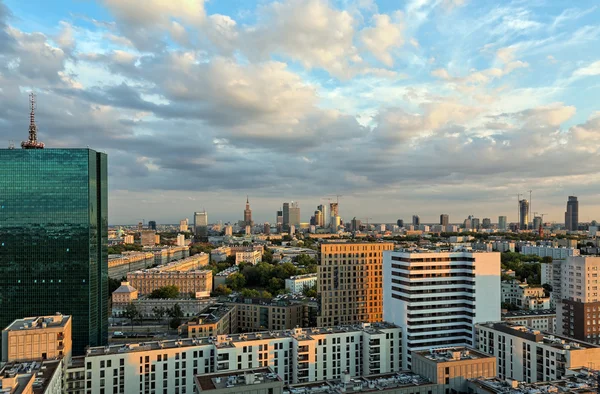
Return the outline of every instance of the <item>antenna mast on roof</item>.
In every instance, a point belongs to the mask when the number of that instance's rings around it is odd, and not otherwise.
[[[24,149],[44,149],[44,143],[37,141],[37,127],[35,122],[35,118],[36,98],[35,94],[33,92],[29,94],[30,102],[30,115],[29,136],[29,140],[21,142],[21,147]]]

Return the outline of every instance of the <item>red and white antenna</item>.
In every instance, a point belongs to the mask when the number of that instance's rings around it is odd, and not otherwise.
[[[29,136],[29,140],[21,142],[21,147],[24,149],[44,149],[44,143],[37,141],[37,127],[35,122],[35,118],[36,98],[35,94],[33,92],[29,94],[30,102],[30,115]]]

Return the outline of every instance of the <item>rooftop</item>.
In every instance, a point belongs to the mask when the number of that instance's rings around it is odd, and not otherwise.
[[[420,386],[427,385],[434,385],[428,379],[411,372],[400,372],[398,373],[393,373],[354,378],[346,375],[340,380],[331,380],[298,385],[291,385],[286,387],[283,394],[340,394],[348,392],[378,392],[388,390],[395,390],[399,388]]]
[[[4,366],[0,372],[0,392],[4,392],[4,389],[12,387],[14,391],[9,391],[10,394],[19,394],[23,393],[26,387],[31,380],[33,380],[33,394],[43,394],[46,390],[53,376],[61,364],[61,360],[50,360],[52,361],[37,362],[39,361],[19,363],[9,363]],[[16,388],[10,382],[13,378],[16,379]]]
[[[596,393],[598,388],[596,373],[591,373],[587,371],[578,371],[575,375],[559,380],[534,383],[529,383],[513,381],[507,381],[497,378],[481,379],[475,379],[469,380],[469,385],[475,385],[480,387],[491,393],[506,394],[537,393],[535,394],[550,393],[578,393],[582,394],[589,393]]]
[[[129,282],[121,282],[121,286],[116,289],[113,293],[132,293],[138,290],[136,290],[136,289],[129,284]]]
[[[30,330],[46,328],[61,327],[65,327],[72,316],[67,315],[63,315],[57,312],[55,315],[35,317],[29,317],[21,319],[17,319],[6,328],[5,327],[5,331]]]
[[[427,351],[418,351],[416,353],[428,359],[439,363],[472,360],[484,358],[493,358],[493,356],[478,352],[479,351],[466,347],[452,347],[448,348],[433,348]]]
[[[260,368],[256,369],[241,370],[219,374],[211,374],[197,375],[195,378],[197,387],[202,391],[229,388],[234,388],[257,384],[260,383],[267,383],[282,382],[281,378],[269,368]]]
[[[226,277],[238,271],[240,267],[236,266],[232,266],[216,274],[215,276],[220,277]]]
[[[556,315],[556,311],[552,309],[542,309],[538,310],[519,310],[506,312],[502,314],[502,317],[510,318],[513,317],[532,317],[541,316]]]
[[[213,323],[218,321],[236,306],[232,305],[228,305],[219,303],[214,305],[209,306],[200,313],[198,317],[188,322],[188,325],[202,324],[206,324]]]
[[[303,279],[311,278],[315,278],[317,277],[317,273],[308,273],[310,274],[306,274],[300,275],[292,276],[288,279],[292,280]]]

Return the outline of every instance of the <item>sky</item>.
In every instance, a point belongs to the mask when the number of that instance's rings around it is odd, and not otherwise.
[[[546,221],[563,222],[567,195],[579,196],[581,221],[600,220],[600,154],[600,8],[594,0],[525,0],[503,1],[448,0],[220,0],[29,0],[0,0],[0,145],[26,140],[28,127],[28,92],[36,91],[39,138],[49,147],[89,147],[109,154],[109,222],[115,224],[136,223],[142,219],[173,224],[205,208],[211,222],[241,220],[247,194],[257,222],[274,222],[276,210],[286,201],[299,201],[304,222],[318,205],[339,197],[341,215],[346,221],[355,217],[374,222],[392,222],[419,214],[423,222],[435,222],[441,213],[449,213],[451,222],[461,222],[466,216],[517,219],[517,194],[532,194],[531,211],[545,214]]]

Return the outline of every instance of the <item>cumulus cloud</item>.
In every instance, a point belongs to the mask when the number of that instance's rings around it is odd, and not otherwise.
[[[402,12],[397,12],[393,18],[386,14],[378,14],[373,16],[374,26],[366,28],[361,31],[361,40],[364,46],[380,61],[389,67],[393,66],[394,61],[390,50],[397,48],[402,46],[404,41],[402,36],[404,27],[402,21]]]
[[[600,61],[596,61],[586,66],[580,68],[574,71],[573,75],[576,76],[580,77],[591,76],[600,75]]]

